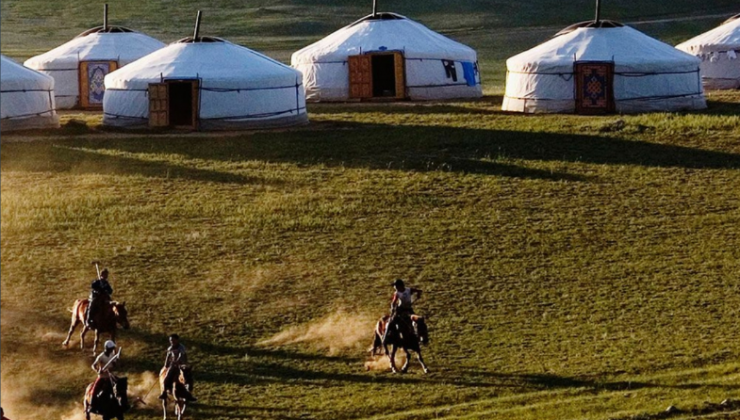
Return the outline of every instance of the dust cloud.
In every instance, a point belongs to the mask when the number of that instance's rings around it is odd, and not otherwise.
[[[390,371],[390,361],[388,356],[384,355],[369,356],[371,357],[364,363],[364,367],[366,371]],[[402,350],[396,353],[395,360],[396,366],[399,370],[402,365],[403,366],[406,361],[406,355]]]
[[[258,343],[259,346],[276,347],[295,344],[306,344],[317,349],[327,351],[329,355],[335,355],[348,351],[366,347],[372,340],[376,317],[364,314],[353,314],[343,310],[340,310],[321,319],[301,325],[290,327],[269,338]]]
[[[147,371],[140,374],[132,374],[128,376],[129,384],[128,394],[129,396],[129,403],[133,406],[142,402],[150,406],[160,405],[160,402],[157,397],[160,393],[158,385],[158,376],[153,372]]]

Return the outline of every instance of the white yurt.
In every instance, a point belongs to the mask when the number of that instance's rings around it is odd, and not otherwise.
[[[696,56],[701,59],[701,74],[705,89],[740,89],[740,13],[726,21],[718,27],[695,37],[676,46],[676,48]]]
[[[85,31],[70,41],[48,52],[28,59],[24,64],[28,67],[51,76],[56,80],[56,102],[59,109],[79,108],[88,109],[101,109],[104,92],[103,80],[105,75],[167,45],[144,34],[119,26],[107,26],[107,18],[104,25]]]
[[[238,129],[296,125],[308,122],[301,73],[264,55],[219,38],[207,37],[189,37],[174,43],[106,76],[105,80],[104,125],[125,127],[146,126],[186,127],[196,129]]]
[[[13,130],[43,128],[54,128],[59,127],[59,121],[55,110],[54,91],[54,80],[50,77],[25,67],[4,56],[0,56],[0,130],[4,132]]]
[[[506,111],[533,113],[569,113],[598,114],[614,112],[629,113],[705,109],[706,105],[699,72],[700,60],[673,47],[617,22],[596,20],[572,25],[555,35],[551,40],[508,59],[506,87],[502,109]]]
[[[394,13],[373,13],[294,53],[291,60],[292,66],[302,72],[308,101],[334,101],[388,99],[434,100],[456,98],[476,98],[482,96],[479,69],[475,50],[433,31],[419,23]]]

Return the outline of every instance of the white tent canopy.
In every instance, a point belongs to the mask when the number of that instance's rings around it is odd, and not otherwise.
[[[704,87],[708,89],[740,89],[740,15],[737,15],[716,28],[695,37],[676,46],[676,48],[696,56],[702,60],[701,71]]]
[[[107,93],[104,99],[104,124],[116,126],[139,126],[148,124],[150,116],[150,100],[148,89],[151,84],[182,80],[197,81],[196,100],[198,127],[208,129],[283,126],[308,122],[301,76],[299,72],[266,56],[241,46],[216,38],[200,38],[198,43],[189,38],[172,44],[106,76],[105,83]]]
[[[54,80],[50,77],[24,67],[4,56],[0,56],[0,130],[5,131],[24,129],[58,127],[59,123],[54,104]]]
[[[405,92],[397,96],[417,100],[480,97],[482,93],[476,53],[473,49],[433,31],[421,24],[403,16],[391,13],[380,13],[367,16],[294,53],[291,60],[292,66],[303,73],[307,99],[317,101],[342,101],[351,99],[348,57],[367,54],[397,52],[403,53],[403,68],[405,72]]]
[[[611,111],[622,113],[700,109],[707,108],[699,76],[699,60],[668,45],[652,38],[634,29],[615,22],[603,21],[598,24],[609,23],[601,27],[591,27],[587,24],[571,27],[539,46],[508,59],[506,90],[502,110],[522,112],[546,112],[569,113],[577,111],[579,78],[575,68],[578,63],[600,63],[610,67],[609,81],[605,85],[610,93]]]
[[[66,43],[46,53],[31,58],[24,62],[26,66],[51,76],[55,79],[57,88],[56,93],[57,106],[61,109],[73,108],[80,105],[80,62],[116,62],[115,67],[120,68],[165,46],[165,44],[144,34],[119,27],[109,27],[107,32],[97,31],[98,27],[86,32]]]

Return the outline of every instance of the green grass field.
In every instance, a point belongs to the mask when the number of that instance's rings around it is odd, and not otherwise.
[[[102,130],[99,114],[65,113],[62,122],[81,118],[89,127],[4,136],[0,150],[1,200],[0,236],[2,405],[11,419],[80,419],[83,389],[93,378],[90,354],[80,352],[75,334],[70,349],[61,348],[73,300],[86,295],[97,258],[111,269],[116,298],[128,302],[132,327],[119,338],[132,395],[144,397],[163,360],[167,334],[179,332],[195,363],[197,404],[188,407],[187,419],[638,419],[740,418],[740,404],[718,405],[725,399],[740,400],[740,130],[740,94],[711,92],[704,112],[601,117],[508,115],[500,112],[501,68],[486,76],[487,98],[474,102],[310,105],[310,126],[286,130],[238,133],[126,132]],[[529,5],[493,1],[467,4],[400,2],[396,9],[475,46],[490,66],[546,38],[559,27],[591,16],[587,3],[565,7],[542,0]],[[224,0],[210,3],[214,20],[203,28],[286,59],[291,51],[362,14],[364,9],[351,2],[287,2],[241,5]],[[432,372],[425,376],[414,363],[408,375],[390,375],[381,361],[366,359],[374,321],[387,310],[391,281],[398,276],[426,292],[415,308],[428,317],[432,340],[424,355]],[[2,51],[20,59],[57,45],[97,22],[98,8],[74,0],[55,10],[44,1],[2,2]],[[127,24],[173,41],[188,32],[196,2],[111,3],[111,10],[123,9]],[[663,3],[628,1],[604,9],[624,21],[685,17],[697,12],[689,0],[676,0],[667,12]],[[640,29],[674,42],[717,24],[720,18],[639,25]],[[161,415],[154,389],[126,418],[147,420]],[[703,15],[731,13],[734,2],[716,0],[699,11]],[[566,9],[557,17],[545,12],[555,7]],[[671,404],[680,411],[662,413]]]

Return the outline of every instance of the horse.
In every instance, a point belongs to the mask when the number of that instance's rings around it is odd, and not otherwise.
[[[115,341],[116,337],[117,324],[119,324],[125,329],[129,329],[128,313],[124,302],[107,301],[103,303],[100,309],[93,317],[94,324],[95,338],[93,349],[93,355],[96,355],[100,333],[109,332],[111,337],[111,341]],[[86,334],[91,328],[86,325],[85,321],[85,313],[89,303],[89,299],[76,299],[72,310],[71,325],[66,338],[62,344],[66,347],[69,343],[71,336],[80,322],[83,326],[80,336],[80,344],[82,351],[85,347],[84,339]]]
[[[187,393],[192,392],[194,382],[193,380],[192,369],[188,366],[183,365],[179,367],[180,373],[177,381],[174,382],[171,389],[165,389],[165,380],[171,368],[163,367],[159,374],[159,380],[161,393],[166,391],[165,397],[162,401],[163,412],[165,420],[167,419],[167,394],[172,395],[175,406],[175,414],[178,420],[181,420],[187,405],[187,399],[185,396]]]
[[[428,328],[423,317],[415,315],[411,315],[408,321],[401,319],[391,323],[391,316],[385,316],[378,321],[375,328],[373,344],[370,351],[371,355],[376,355],[381,346],[389,358],[391,371],[397,373],[395,362],[395,355],[398,348],[402,348],[406,353],[406,361],[401,369],[401,373],[406,373],[408,369],[411,357],[409,350],[416,352],[419,361],[423,369],[424,373],[429,373],[429,369],[424,363],[421,352],[421,344],[428,344],[429,340],[428,335]],[[388,351],[388,345],[392,346],[391,352]],[[385,334],[385,342],[382,341]],[[386,328],[388,331],[386,335]]]
[[[104,420],[109,420],[115,418],[119,420],[124,420],[124,413],[130,408],[127,396],[127,377],[119,377],[113,386],[113,398],[99,398],[95,400],[95,404],[93,404],[93,397],[92,393],[94,385],[94,382],[87,386],[83,403],[86,420],[90,420],[90,413],[101,415]]]

